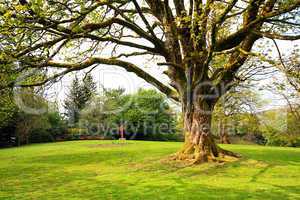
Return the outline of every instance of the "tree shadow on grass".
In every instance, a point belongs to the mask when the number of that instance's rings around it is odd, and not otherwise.
[[[196,166],[175,165],[162,162],[154,157],[148,157],[142,161],[138,160],[141,155],[137,155],[135,151],[123,151],[119,150],[107,151],[96,151],[75,153],[69,152],[58,155],[40,155],[33,158],[28,158],[24,164],[20,167],[16,164],[15,170],[0,169],[0,174],[5,174],[11,179],[23,181],[20,187],[26,187],[19,189],[19,199],[26,199],[26,193],[31,194],[38,192],[36,199],[47,199],[45,196],[62,199],[117,199],[124,200],[133,199],[137,200],[142,199],[190,200],[223,199],[227,200],[254,199],[292,199],[290,200],[300,199],[300,190],[297,182],[282,186],[271,183],[272,179],[262,178],[274,167],[280,166],[284,168],[288,165],[292,166],[295,173],[300,163],[299,151],[292,149],[272,148],[263,148],[259,147],[258,151],[254,148],[250,150],[245,148],[237,149],[234,150],[242,154],[243,158],[235,162],[223,163],[212,163]],[[122,171],[108,171],[99,175],[97,170],[94,167],[90,172],[88,168],[77,168],[74,170],[73,166],[83,167],[81,165],[100,164],[100,163],[111,164],[108,170],[113,170],[115,166],[122,165]],[[242,169],[254,170],[250,173],[243,174],[241,171],[233,175],[231,173]],[[208,182],[214,179],[219,179],[216,184]],[[245,179],[239,180],[239,175],[243,175]],[[12,187],[16,186],[12,180]],[[64,168],[71,168],[65,171]],[[281,174],[290,173],[287,171]],[[232,186],[231,183],[237,183]]]
[[[23,187],[26,185],[28,186],[25,193],[23,188],[18,199],[26,199],[27,195],[36,195],[36,199],[46,199],[51,196],[51,200],[59,197],[59,199],[98,199],[127,200],[131,199],[138,200],[180,200],[222,200],[263,199],[287,199],[296,200],[300,193],[298,186],[281,186],[270,184],[273,187],[267,188],[258,188],[254,189],[250,187],[245,190],[245,186],[241,188],[227,184],[220,186],[208,183],[200,183],[188,178],[184,179],[178,177],[181,181],[174,182],[170,177],[142,177],[139,175],[130,179],[116,179],[111,177],[101,178],[97,178],[92,174],[82,171],[73,171],[68,174],[62,175],[66,172],[61,171],[59,174],[56,173],[45,177],[39,183],[37,178],[34,182],[24,182]],[[56,175],[61,175],[58,180]],[[24,181],[29,180],[31,179],[24,179]]]
[[[42,156],[44,155],[34,157],[27,160],[26,163],[35,164],[33,163],[40,164],[62,165],[79,165],[100,164],[109,164],[113,165],[116,164],[120,164],[128,162],[134,158],[136,157],[134,153],[135,152],[126,152],[119,150],[115,150],[113,151],[98,151],[90,152],[68,153],[63,154],[47,155]]]
[[[265,199],[292,199],[297,199],[298,192],[296,187],[283,187],[271,189],[242,189],[230,187],[231,186],[225,187],[211,186],[203,184],[189,183],[184,182],[175,184],[153,183],[137,185],[131,185],[129,186],[125,183],[119,183],[113,182],[109,183],[104,183],[112,188],[111,193],[111,199],[136,199],[136,200],[140,199],[171,200],[211,200],[230,200],[253,199],[258,199],[256,200]],[[101,180],[98,184],[101,185],[102,184]]]
[[[254,159],[260,161],[284,165],[300,165],[300,149],[298,148],[291,148],[273,147],[269,147],[257,146],[257,148],[254,146],[250,149],[246,147],[248,146],[239,148],[237,147],[231,146],[235,148],[232,150],[242,154],[242,157],[247,159],[248,158]]]

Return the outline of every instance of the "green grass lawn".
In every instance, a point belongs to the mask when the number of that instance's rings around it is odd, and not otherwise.
[[[242,154],[243,158],[238,161],[224,164],[215,164],[211,163],[198,166],[183,167],[173,162],[167,162],[162,159],[179,149],[182,143],[160,142],[129,141],[124,145],[117,145],[118,141],[77,141],[31,145],[18,148],[0,149],[0,199],[42,199],[81,199],[104,200],[108,199],[150,200],[163,199],[170,200],[174,199],[178,200],[235,199],[280,199],[300,199],[300,149],[238,145],[224,145],[225,148]]]

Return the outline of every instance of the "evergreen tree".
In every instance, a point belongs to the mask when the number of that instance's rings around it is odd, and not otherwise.
[[[96,85],[93,79],[92,75],[88,74],[84,79],[82,84],[80,84],[80,82],[77,76],[73,79],[69,93],[68,93],[64,103],[64,107],[66,110],[66,114],[70,122],[74,124],[78,123],[79,119],[79,114],[81,110],[85,107],[88,101],[90,101],[93,95],[96,91]]]
[[[93,79],[93,76],[89,73],[88,73],[83,80],[82,91],[83,95],[82,96],[82,103],[85,107],[85,105],[89,100],[91,100],[91,99],[96,92],[96,84]]]
[[[79,118],[79,111],[80,105],[79,101],[78,101],[81,94],[79,81],[77,76],[76,75],[72,82],[70,90],[66,97],[64,104],[64,108],[66,109],[66,114],[68,118],[71,123],[77,123]]]

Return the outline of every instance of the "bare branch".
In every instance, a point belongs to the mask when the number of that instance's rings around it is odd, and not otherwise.
[[[53,61],[49,61],[44,65],[47,66],[59,68],[68,68],[67,72],[81,70],[93,65],[96,64],[115,65],[123,68],[129,72],[133,72],[134,73],[139,77],[152,84],[169,97],[178,100],[178,98],[175,90],[170,88],[170,87],[165,85],[149,74],[135,65],[131,63],[125,61],[114,59],[94,57],[93,57],[81,63],[65,63]],[[40,67],[37,65],[35,65],[35,67]]]
[[[300,39],[300,35],[282,35],[274,33],[264,32],[254,31],[254,33],[263,37],[270,38],[270,39],[285,40],[298,40]]]

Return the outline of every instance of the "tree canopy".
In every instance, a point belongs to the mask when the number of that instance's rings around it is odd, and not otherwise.
[[[48,0],[33,1],[21,0],[19,1],[5,1],[1,5],[1,58],[17,60],[28,67],[40,68],[51,67],[65,70],[54,75],[43,82],[55,79],[59,76],[75,70],[79,70],[97,64],[116,65],[136,74],[157,87],[164,93],[172,97],[176,96],[175,90],[182,92],[178,85],[187,84],[186,71],[187,66],[193,65],[193,82],[197,83],[206,79],[214,80],[217,87],[222,81],[229,82],[234,78],[234,74],[252,53],[250,53],[255,41],[263,37],[275,39],[290,40],[300,39],[300,35],[290,34],[291,30],[296,32],[299,26],[296,22],[299,15],[299,0],[284,1],[276,0],[221,1],[209,0],[204,2],[196,0],[187,2],[182,0],[166,1],[154,0],[144,1],[95,0],[85,1],[56,1]],[[168,65],[166,73],[171,80],[171,86],[166,86],[145,71],[141,67],[121,59],[131,56],[148,55],[162,56],[166,63],[158,63]],[[225,55],[226,63],[221,66],[212,65],[221,55]],[[130,47],[127,53],[120,51],[121,46]],[[76,48],[83,43],[87,44],[85,48]],[[109,48],[109,53],[100,53]],[[60,58],[64,58],[67,62],[62,62]],[[106,44],[113,44],[113,48]],[[66,55],[66,51],[71,52]]]

